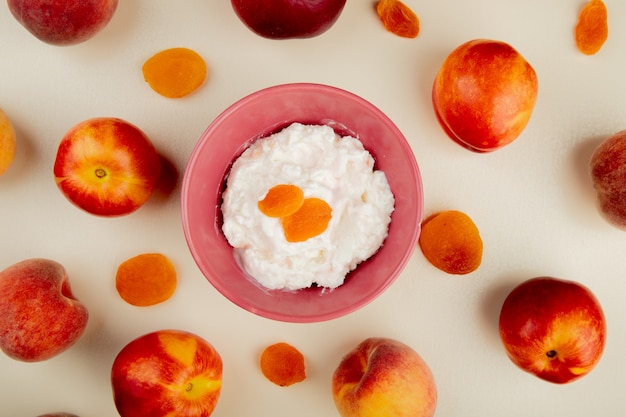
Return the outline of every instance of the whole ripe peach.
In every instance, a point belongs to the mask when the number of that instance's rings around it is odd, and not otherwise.
[[[519,52],[507,43],[492,40],[478,39],[464,43],[451,52],[442,65],[434,81],[432,92],[432,101],[437,118],[447,135],[462,146],[476,152],[488,152],[496,150],[514,141],[522,132],[528,124],[536,102],[538,91],[538,80],[534,69]]]
[[[159,330],[139,337],[127,344],[117,355],[112,365],[111,380],[115,405],[121,417],[135,417],[139,416],[162,417],[178,416],[193,417],[208,417],[213,411],[217,404],[221,390],[222,376],[222,361],[220,356],[211,344],[195,334],[179,330]]]
[[[431,417],[435,414],[437,394],[434,378],[428,366],[420,356],[408,345],[393,339],[379,337],[366,339],[349,352],[340,362],[332,376],[332,395],[339,414],[343,417]]]
[[[77,44],[86,41],[102,30],[112,18],[118,5],[118,0],[7,0],[9,9],[16,20],[38,39],[49,44],[61,46]]]
[[[11,166],[16,154],[16,137],[14,129],[7,115],[0,108],[0,176],[4,174],[9,168]]]
[[[601,215],[606,219],[608,223],[622,230],[626,230],[626,129],[614,134],[601,143],[592,154],[589,165],[591,180],[596,193],[598,209]]]
[[[46,360],[63,352],[75,343],[83,333],[88,321],[88,312],[85,306],[73,296],[66,271],[62,265],[55,261],[44,259],[27,259],[12,265],[0,272],[0,348],[11,358],[22,361],[31,362]]]
[[[161,171],[161,159],[157,151],[146,135],[137,127],[121,119],[104,117],[91,119],[81,122],[69,130],[62,139],[59,145],[54,166],[55,182],[63,194],[75,205],[92,214],[102,216],[117,216],[129,214],[141,207],[149,198],[157,185]]]
[[[600,360],[606,343],[606,321],[600,303],[591,291],[581,283],[550,277],[537,277],[521,283],[510,292],[503,303],[499,319],[499,333],[507,354],[511,361],[521,369],[547,381],[561,384],[573,381],[582,377],[590,372]]]

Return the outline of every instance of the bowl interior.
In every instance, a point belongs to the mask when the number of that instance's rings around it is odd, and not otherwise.
[[[203,134],[192,152],[183,178],[182,197],[182,217],[184,233],[192,255],[200,270],[218,291],[237,305],[257,315],[276,320],[292,322],[318,322],[343,316],[369,303],[387,288],[403,270],[417,245],[423,208],[421,179],[413,152],[400,131],[381,111],[360,97],[338,88],[316,84],[299,83],[270,87],[252,94],[236,102],[216,118]],[[396,201],[388,236],[380,250],[348,275],[344,284],[333,290],[316,287],[297,291],[268,290],[246,275],[233,256],[233,249],[222,234],[221,198],[226,176],[233,162],[251,142],[279,130],[294,122],[330,125],[340,134],[349,134],[358,138],[375,159],[377,168],[385,172]]]

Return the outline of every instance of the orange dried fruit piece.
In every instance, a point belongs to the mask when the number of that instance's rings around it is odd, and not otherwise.
[[[590,0],[582,9],[578,17],[578,21],[575,28],[575,38],[578,49],[583,53],[587,55],[593,55],[599,51],[608,37],[608,14],[606,6],[602,0]]]
[[[128,259],[119,265],[116,275],[116,288],[121,298],[130,304],[136,306],[151,306],[168,300],[173,294],[177,285],[177,276],[176,271],[171,261],[164,255],[157,253],[144,253]]]
[[[4,174],[12,164],[14,160],[16,152],[16,138],[15,131],[9,119],[4,112],[0,108],[0,176]]]
[[[332,217],[332,208],[324,200],[317,198],[306,198],[298,211],[289,216],[282,218],[282,225],[285,237],[287,241],[292,243],[305,241],[322,233],[325,231]]]
[[[432,265],[441,270],[450,274],[467,274],[476,270],[482,262],[483,244],[478,228],[470,217],[461,211],[450,210],[435,214],[426,219],[423,223],[419,241],[420,248],[427,259]]]
[[[297,211],[302,207],[304,200],[304,192],[297,186],[290,184],[280,184],[269,189],[263,199],[258,202],[258,207],[262,213],[269,217],[280,218],[291,215]]]
[[[376,5],[376,11],[386,30],[398,36],[408,38],[415,38],[419,35],[420,25],[418,16],[409,7],[399,0],[380,0]]]
[[[144,62],[142,72],[145,80],[154,91],[163,96],[169,98],[181,98],[197,90],[205,81],[207,74],[207,67],[203,58],[196,52],[187,48],[178,47],[164,50],[157,53]]]
[[[285,387],[302,381],[306,378],[305,363],[303,354],[294,347],[287,343],[281,342],[266,347],[263,351],[260,358],[260,367],[263,374],[267,379],[277,385]]]

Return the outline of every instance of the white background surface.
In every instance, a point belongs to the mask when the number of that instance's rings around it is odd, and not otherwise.
[[[112,22],[94,38],[78,46],[56,47],[39,42],[14,20],[4,2],[0,8],[0,105],[11,119],[18,134],[18,152],[13,167],[0,180],[0,269],[32,256],[59,260],[67,268],[74,293],[90,309],[90,322],[83,337],[67,352],[43,363],[21,363],[0,355],[0,415],[29,417],[60,409],[86,417],[116,416],[109,380],[110,367],[117,352],[133,338],[156,329],[175,328],[196,332],[217,347],[224,361],[223,389],[214,416],[337,416],[330,392],[330,376],[343,355],[367,336],[390,336],[411,345],[430,364],[440,393],[436,416],[622,416],[626,411],[623,376],[626,372],[625,257],[626,233],[610,227],[597,213],[587,170],[588,157],[601,140],[626,127],[626,2],[608,0],[610,37],[597,56],[583,56],[575,47],[573,29],[584,0],[521,1],[406,1],[420,16],[422,27],[418,39],[406,40],[385,32],[373,11],[373,0],[349,0],[338,22],[322,36],[306,40],[272,41],[256,36],[239,21],[227,0],[135,0],[121,2]],[[189,154],[206,126],[231,103],[258,89],[285,82],[320,82],[346,89],[381,107],[405,134],[416,155],[425,188],[425,214],[454,208],[469,213],[480,229],[486,247],[481,269],[464,277],[447,275],[431,266],[417,248],[403,274],[388,291],[366,307],[343,318],[318,324],[292,324],[272,321],[247,313],[224,298],[202,277],[186,247],[180,221],[180,183],[172,196],[157,195],[133,215],[114,219],[91,216],[70,205],[53,184],[52,168],[57,146],[64,133],[77,122],[96,116],[118,116],[140,126],[182,175]],[[529,125],[515,143],[492,154],[473,154],[450,141],[438,126],[430,102],[430,88],[438,68],[451,50],[472,38],[490,38],[509,42],[528,59],[539,75],[539,98]],[[515,368],[503,352],[497,332],[498,311],[507,293],[521,281],[541,274],[582,281],[602,302],[608,323],[608,343],[600,364],[582,380],[563,386],[546,383]],[[180,276],[178,290],[168,302],[149,308],[131,307],[121,300],[114,288],[114,274],[120,262],[142,252],[161,252],[172,259]],[[142,79],[141,64],[154,53],[173,46],[191,47],[207,60],[211,77],[196,94],[180,100],[169,100],[155,94]],[[307,358],[308,379],[290,388],[278,388],[263,378],[256,363],[263,347],[282,340],[299,348]]]

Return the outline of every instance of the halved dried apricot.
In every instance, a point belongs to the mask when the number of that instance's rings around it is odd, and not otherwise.
[[[303,206],[304,198],[304,192],[298,187],[291,184],[280,184],[269,189],[263,199],[258,202],[258,207],[262,213],[269,217],[279,218],[288,216],[294,213]]]
[[[380,0],[376,5],[376,11],[384,27],[390,32],[398,36],[408,38],[415,38],[419,35],[420,25],[419,18],[410,8],[399,0]]]
[[[207,73],[207,67],[203,58],[196,52],[187,48],[178,47],[164,50],[157,53],[147,60],[144,64],[142,68],[143,75],[145,80],[156,93],[168,98],[181,98],[191,93],[200,87],[204,83]]]
[[[174,267],[168,257],[158,253],[144,253],[128,259],[119,265],[116,276],[116,288],[121,298],[130,304],[136,306],[149,306],[163,302],[170,298],[173,294],[177,285],[177,275]]]
[[[483,244],[478,228],[470,217],[461,211],[450,210],[434,214],[423,222],[419,243],[421,250],[429,262],[438,269],[451,274],[467,274],[476,270],[482,262]]]
[[[303,381],[306,377],[304,357],[296,348],[284,342],[280,342],[266,347],[261,355],[260,362],[261,371],[268,380],[280,386],[288,386]]]
[[[282,218],[282,225],[285,237],[288,242],[301,242],[321,234],[325,231],[332,217],[332,208],[324,200],[317,198],[306,198],[303,203],[302,207],[292,215]]]
[[[577,46],[580,51],[587,55],[593,55],[599,51],[608,37],[608,14],[606,6],[602,0],[590,0],[583,8],[580,13],[577,24],[575,28],[575,37]]]

